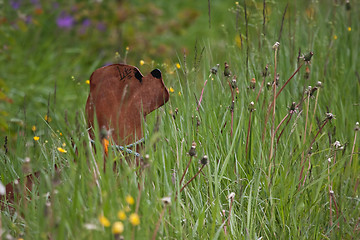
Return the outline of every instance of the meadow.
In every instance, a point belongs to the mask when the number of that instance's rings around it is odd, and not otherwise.
[[[8,0],[0,3],[0,195],[4,194],[4,185],[18,178],[16,202],[0,211],[0,239],[360,239],[360,125],[359,22],[360,4],[356,1],[332,0],[324,1],[273,1],[267,0],[219,1],[165,0],[103,1]],[[84,109],[89,90],[89,77],[95,69],[112,63],[124,63],[137,66],[144,75],[158,67],[162,72],[164,82],[170,93],[170,101],[147,116],[144,123],[145,143],[141,153],[145,163],[142,167],[125,160],[124,153],[111,148],[106,157],[97,134],[94,147],[90,145]],[[40,171],[39,181],[26,200],[23,196],[25,176],[34,171]],[[103,165],[104,158],[108,162],[118,162],[114,172],[111,164]],[[60,174],[54,168],[55,164],[61,168]]]

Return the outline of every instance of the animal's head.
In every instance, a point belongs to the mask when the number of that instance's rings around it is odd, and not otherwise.
[[[129,143],[142,137],[141,121],[146,115],[166,103],[169,99],[169,94],[167,89],[164,84],[160,70],[156,69],[144,77],[136,67],[120,64],[114,64],[97,69],[91,76],[90,81],[90,92],[86,107],[86,112],[88,119],[89,125],[93,126],[94,116],[95,111],[99,126],[114,130],[113,135],[113,139]]]

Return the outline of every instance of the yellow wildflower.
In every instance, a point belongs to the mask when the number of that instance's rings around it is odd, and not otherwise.
[[[182,68],[181,67],[179,63],[176,63],[176,68],[178,69]]]
[[[351,27],[348,27],[348,28],[349,33],[352,29]]]
[[[33,137],[34,141],[38,141],[39,139],[39,137],[37,136],[35,136]]]
[[[126,51],[129,51],[129,46],[127,46],[126,49]]]
[[[57,150],[62,153],[66,153],[68,152],[64,149],[60,147],[58,147]]]
[[[110,226],[110,222],[105,216],[101,215],[100,215],[98,219],[99,219],[100,224],[104,226],[105,227],[109,227]]]
[[[335,40],[338,38],[337,35],[334,35],[333,38]]]
[[[238,48],[242,48],[242,42],[240,36],[237,34],[235,37],[235,41],[236,45]]]
[[[134,226],[136,226],[140,224],[140,219],[137,213],[134,213],[130,215],[129,218],[130,223]]]
[[[63,143],[62,146],[65,147],[66,147],[66,143]]]
[[[44,116],[45,121],[50,122],[52,121],[51,117],[47,115]]]
[[[32,129],[33,132],[37,131],[36,130],[36,126],[34,124],[31,129]]]
[[[90,84],[90,80],[86,80],[85,82],[86,84]]]
[[[174,91],[175,90],[171,87],[170,86],[169,90],[172,94]]]
[[[135,202],[133,197],[129,195],[128,195],[125,200],[126,200],[126,201],[129,205],[133,205],[134,203]]]
[[[178,94],[180,97],[182,95],[180,91],[179,90]]]
[[[144,60],[140,60],[140,66],[142,66],[146,63],[145,62]]]
[[[120,210],[117,214],[118,218],[121,220],[126,220],[127,217],[125,211],[124,210]]]
[[[116,221],[118,222],[114,222],[112,226],[112,232],[114,235],[119,234],[121,234],[124,230],[124,226],[122,222]]]

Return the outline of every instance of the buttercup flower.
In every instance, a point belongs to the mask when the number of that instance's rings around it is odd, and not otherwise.
[[[68,152],[64,149],[60,147],[58,147],[57,150],[62,153],[66,153]]]
[[[121,234],[124,230],[124,226],[122,222],[116,221],[118,222],[114,222],[112,226],[112,233],[115,234]]]
[[[99,219],[100,224],[105,227],[109,227],[111,225],[110,222],[105,216],[101,215],[100,215],[98,219]]]
[[[130,223],[134,226],[136,226],[140,224],[140,219],[138,215],[139,214],[134,213],[130,215],[129,218]]]
[[[121,220],[126,220],[127,217],[125,211],[124,210],[120,210],[117,214],[118,218]]]
[[[39,137],[37,136],[35,136],[33,137],[34,141],[38,141],[39,139]]]
[[[135,202],[133,197],[129,195],[128,195],[125,200],[126,200],[126,201],[129,205],[133,205],[134,203]]]

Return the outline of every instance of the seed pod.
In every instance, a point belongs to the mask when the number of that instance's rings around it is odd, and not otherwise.
[[[206,165],[208,163],[208,159],[207,155],[204,155],[200,161],[202,165]]]

